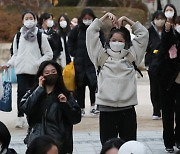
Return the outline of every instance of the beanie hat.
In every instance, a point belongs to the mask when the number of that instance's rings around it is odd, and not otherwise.
[[[129,141],[125,143],[120,147],[118,154],[147,154],[147,151],[145,145],[137,141]]]

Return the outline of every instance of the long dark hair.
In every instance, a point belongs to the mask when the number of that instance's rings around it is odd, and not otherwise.
[[[58,31],[60,35],[67,35],[69,33],[70,29],[70,23],[69,18],[65,15],[60,15],[58,19]],[[64,18],[67,23],[67,27],[63,29],[62,26],[61,28],[59,24],[61,17],[65,17]]]
[[[82,25],[80,24],[82,24],[82,20],[86,15],[90,15],[93,19],[93,21],[96,17],[92,9],[88,8],[84,8],[86,9],[83,9],[79,18],[78,19],[78,24]]]
[[[53,19],[53,15],[48,13],[43,13],[40,17],[38,21],[38,25],[37,23],[38,28],[42,28],[43,21],[49,19],[51,16]]]
[[[62,69],[60,65],[56,62],[52,60],[50,61],[45,61],[40,64],[36,77],[36,80],[38,84],[38,80],[40,76],[42,76],[44,69],[47,65],[52,65],[56,69],[58,76],[57,82],[55,84],[54,91],[56,94],[63,93],[67,98],[70,94],[68,90],[67,90],[64,84],[62,74]]]
[[[51,137],[47,136],[41,136],[37,138],[32,141],[32,142],[28,148],[26,152],[26,154],[47,154],[47,152],[53,147],[51,146],[56,146],[58,149],[58,145],[56,143]]]
[[[8,129],[5,125],[5,124],[0,121],[0,141],[2,144],[2,151],[1,149],[0,154],[3,150],[8,148],[11,138],[11,137],[10,133]]]
[[[166,4],[163,11],[165,14],[165,11],[168,6],[172,8],[173,8],[174,12],[174,15],[172,19],[173,19],[173,22],[175,22],[175,18],[177,17],[177,11],[174,5],[172,4]]]
[[[110,40],[115,33],[120,33],[123,37],[125,40],[125,49],[129,49],[132,44],[131,42],[131,38],[130,33],[127,28],[123,27],[120,28],[120,29],[113,27],[110,32],[107,40],[106,47],[109,47],[109,44]]]

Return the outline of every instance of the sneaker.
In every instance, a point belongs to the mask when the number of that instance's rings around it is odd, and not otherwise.
[[[162,118],[159,116],[153,115],[152,118],[152,120],[160,120]]]
[[[167,153],[173,153],[174,152],[174,148],[172,147],[166,147],[165,150]]]
[[[81,116],[84,116],[85,114],[85,109],[83,107],[81,110]]]
[[[16,124],[15,128],[16,127],[17,128],[21,128],[25,127],[25,121],[24,117],[18,117]]]
[[[176,143],[176,146],[179,151],[180,149],[180,143],[178,143],[180,142]]]
[[[94,109],[90,110],[90,114],[95,115],[99,114],[99,111],[93,108]]]

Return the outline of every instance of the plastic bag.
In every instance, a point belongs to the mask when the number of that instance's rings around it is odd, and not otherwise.
[[[75,75],[74,62],[69,63],[68,66],[67,64],[63,70],[63,77],[64,83],[66,87],[69,91],[74,91],[75,89]]]
[[[9,70],[6,71],[5,69],[4,72],[2,74],[3,92],[3,95],[1,99],[0,100],[0,110],[3,111],[8,112],[12,111],[12,85],[11,81],[10,72]]]

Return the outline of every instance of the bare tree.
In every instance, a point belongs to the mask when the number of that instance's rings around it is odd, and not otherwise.
[[[80,0],[77,6],[80,7],[85,7],[87,4],[88,0]]]

